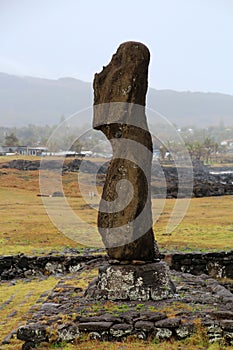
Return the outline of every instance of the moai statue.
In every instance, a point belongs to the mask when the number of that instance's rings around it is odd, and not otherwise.
[[[113,156],[108,169],[99,208],[98,219],[98,228],[109,257],[108,263],[100,269],[97,281],[89,287],[86,294],[92,297],[114,300],[158,300],[165,299],[173,294],[167,265],[159,259],[159,252],[152,229],[151,188],[152,139],[147,124],[145,112],[145,103],[148,84],[147,78],[150,53],[146,46],[137,42],[128,42],[121,44],[111,61],[100,73],[95,75],[94,84],[94,113],[93,128],[102,131],[111,143],[113,151]]]
[[[111,61],[100,73],[95,75],[94,84],[94,116],[93,127],[103,132],[112,145],[113,153],[113,158],[108,169],[98,216],[98,227],[110,258],[120,260],[131,260],[154,261],[159,254],[152,228],[151,196],[150,183],[151,178],[152,144],[152,139],[148,129],[145,112],[145,103],[148,84],[147,79],[150,54],[146,46],[137,42],[126,42],[121,45],[113,56]],[[131,185],[131,192],[129,186],[128,180]]]

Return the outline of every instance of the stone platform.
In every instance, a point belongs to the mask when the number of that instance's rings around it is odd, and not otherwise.
[[[146,301],[151,300],[161,300],[169,298],[173,296],[175,292],[174,284],[171,282],[169,269],[166,263],[160,261],[156,262],[146,263],[138,264],[140,263],[122,265],[118,264],[110,264],[108,263],[99,269],[98,279],[91,284],[87,291],[87,295],[92,298],[98,299],[119,300],[123,301],[128,300]]]
[[[24,341],[23,349],[28,349],[32,346],[42,342],[57,343],[63,341],[72,342],[78,345],[82,340],[84,335],[91,339],[114,341],[123,341],[129,336],[144,340],[149,339],[157,341],[176,339],[183,339],[190,336],[196,332],[205,331],[210,343],[217,341],[222,343],[233,345],[233,307],[233,294],[214,279],[206,275],[196,276],[189,274],[175,271],[171,271],[171,278],[176,288],[176,292],[172,297],[165,300],[127,301],[92,300],[85,295],[85,291],[78,287],[78,282],[81,271],[74,274],[64,276],[43,303],[35,306],[33,315],[29,317],[27,324],[19,328],[17,334],[18,339]],[[93,273],[96,269],[96,265],[91,268],[88,266],[88,273],[93,279]]]

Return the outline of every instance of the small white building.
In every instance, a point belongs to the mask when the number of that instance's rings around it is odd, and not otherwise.
[[[227,140],[223,140],[221,143],[222,146],[226,146],[231,148],[232,146],[233,148],[233,139],[229,139]]]
[[[41,153],[47,150],[47,148],[45,147],[40,147],[22,146],[0,146],[0,155],[12,155],[17,154],[31,156],[40,156],[43,154]]]

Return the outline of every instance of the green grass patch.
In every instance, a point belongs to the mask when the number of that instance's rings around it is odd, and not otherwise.
[[[32,306],[36,304],[36,308],[40,307],[41,303],[35,304],[41,294],[51,291],[58,282],[56,278],[52,277],[48,277],[47,279],[39,280],[37,277],[29,282],[19,280],[13,283],[9,282],[1,283],[0,290],[0,342],[14,330],[17,330],[18,327],[26,323],[26,319],[30,317],[29,311]],[[23,343],[14,338],[9,345],[4,346],[3,349],[12,350],[21,349],[22,344]]]

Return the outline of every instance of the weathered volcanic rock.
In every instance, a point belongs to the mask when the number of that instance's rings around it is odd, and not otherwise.
[[[131,264],[127,265],[111,265],[107,264],[99,269],[98,280],[95,287],[91,290],[89,290],[88,295],[96,299],[123,300],[139,300],[143,301],[154,300],[162,300],[174,296],[175,288],[169,277],[170,277],[169,269],[165,262],[158,262],[150,263],[138,266],[138,265],[135,266]]]
[[[126,42],[121,45],[113,56],[111,62],[105,67],[101,73],[95,75],[94,84],[94,115],[93,128],[102,131],[111,143],[113,151],[113,156],[108,169],[99,210],[98,223],[99,230],[110,258],[120,260],[131,260],[135,259],[147,261],[153,261],[158,254],[158,249],[155,243],[152,228],[151,199],[151,191],[150,187],[151,177],[152,141],[147,124],[145,112],[145,100],[147,89],[147,79],[150,54],[148,49],[143,44],[136,42]]]

